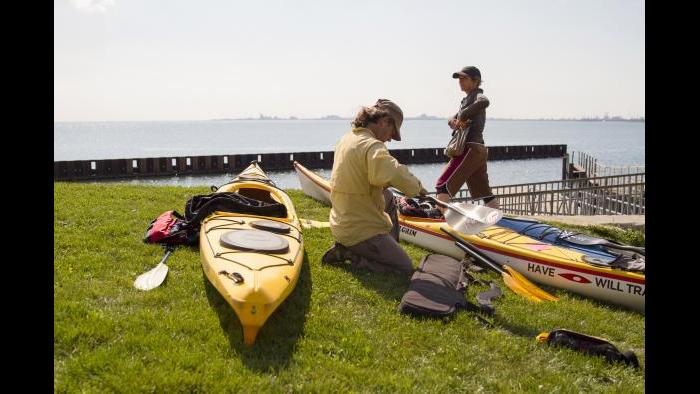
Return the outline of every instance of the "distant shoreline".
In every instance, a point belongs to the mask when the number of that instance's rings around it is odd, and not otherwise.
[[[65,121],[54,121],[54,123],[100,123],[123,122],[189,122],[212,121],[298,121],[306,121],[343,120],[350,121],[354,118],[346,117],[333,117],[311,118],[300,118],[292,117],[288,118],[270,117],[265,117],[261,118],[220,118],[192,120],[126,120],[105,120],[101,121],[97,120]],[[590,122],[631,122],[644,123],[646,119],[611,119],[595,118],[589,119],[585,118],[581,119],[570,119],[564,118],[560,119],[556,119],[500,118],[486,118],[490,121],[563,121]],[[427,116],[425,117],[406,117],[405,120],[436,120],[447,121],[448,118]]]
[[[637,119],[610,119],[599,118],[566,119],[568,118],[555,119],[537,118],[539,119],[523,118],[487,118],[487,120],[510,121],[571,121],[594,122],[645,122],[645,118]],[[300,118],[292,117],[288,118],[268,117],[264,117],[262,118],[223,118],[209,119],[206,121],[228,121],[251,120],[278,120],[282,121],[297,120],[351,120],[354,118],[336,117],[310,118]],[[448,120],[448,118],[434,117],[407,117],[403,120]]]

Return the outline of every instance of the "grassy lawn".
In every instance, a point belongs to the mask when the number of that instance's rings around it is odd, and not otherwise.
[[[590,392],[644,392],[644,372],[565,349],[548,348],[533,339],[540,332],[562,327],[606,338],[623,350],[633,350],[645,366],[645,320],[644,315],[552,288],[544,288],[562,299],[556,303],[533,304],[511,293],[496,274],[486,273],[477,276],[496,281],[506,295],[495,302],[497,314],[491,327],[462,311],[449,321],[413,319],[396,312],[410,277],[355,271],[347,267],[321,265],[320,257],[333,241],[328,229],[304,230],[305,258],[300,281],[293,293],[266,323],[252,348],[243,346],[241,328],[234,313],[203,275],[197,248],[180,248],[167,260],[170,271],[164,285],[145,293],[131,286],[137,276],[155,266],[163,255],[162,248],[140,242],[148,223],[162,212],[173,208],[181,213],[189,196],[211,192],[205,187],[197,188],[91,184],[55,183],[54,196],[54,386],[56,392],[330,392],[494,392],[499,391]],[[289,191],[300,217],[327,221],[329,209],[296,190]],[[588,232],[637,244],[645,242],[641,232],[594,228]],[[402,244],[416,263],[428,252],[408,244]],[[470,301],[484,287],[470,287]]]

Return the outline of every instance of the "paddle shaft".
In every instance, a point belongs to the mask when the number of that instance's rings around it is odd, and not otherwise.
[[[174,248],[172,248],[168,247],[167,249],[166,247],[166,252],[159,264],[164,264],[167,259],[168,259],[170,255],[174,250]]]
[[[455,241],[457,246],[465,252],[475,258],[483,264],[501,274],[508,274],[500,266],[500,265],[494,262],[489,258],[484,255],[469,243],[462,239],[457,237],[449,231],[441,227],[441,230],[451,236]]]
[[[166,261],[175,249],[175,245],[165,245],[166,252],[159,263],[153,268],[137,277],[134,283],[134,287],[141,290],[150,290],[160,285],[167,275],[168,267],[165,263]],[[165,273],[162,273],[164,269]]]
[[[592,246],[599,245],[611,249],[626,251],[631,251],[645,256],[645,249],[646,248],[619,244],[608,240],[602,239],[591,238],[592,242],[576,241],[571,241],[570,239],[580,234],[587,236],[587,234],[576,232],[567,232],[550,225],[535,220],[516,218],[508,218],[508,220],[520,222],[531,223],[522,229],[516,231],[520,234],[535,238],[540,240],[544,239],[546,235],[559,233],[556,237],[553,244],[558,245],[558,240],[563,240],[578,246]],[[536,229],[537,227],[545,229],[542,232],[536,235],[532,235],[528,234],[528,231]]]
[[[418,196],[419,199],[431,199],[435,201],[439,204],[448,204],[437,199],[431,195],[426,195],[424,196]],[[486,197],[470,198],[465,198],[459,200],[461,201],[474,201],[485,200],[483,199],[490,197],[488,196],[484,196]]]
[[[457,246],[465,252],[476,258],[481,262],[501,274],[506,285],[517,294],[530,300],[539,302],[547,300],[556,302],[557,298],[541,289],[532,283],[519,273],[507,266],[499,264],[482,253],[475,247],[465,240],[460,238],[444,227],[440,229],[455,240]]]
[[[438,205],[444,208],[450,208],[450,204],[444,202],[432,196],[428,195],[422,197],[429,200],[430,200],[434,202]]]
[[[643,248],[632,246],[624,245],[620,245],[612,243],[604,243],[600,245],[602,245],[610,249],[614,249],[626,251],[632,251],[640,254],[645,256],[645,249]]]

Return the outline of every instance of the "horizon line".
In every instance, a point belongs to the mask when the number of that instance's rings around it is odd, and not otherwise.
[[[219,118],[195,119],[161,120],[54,120],[53,123],[86,122],[168,122],[197,121],[226,121],[249,120],[352,120],[352,117],[343,117],[335,115],[328,115],[321,117],[301,117],[291,116],[287,117],[267,116],[263,116],[257,117]],[[555,118],[551,117],[543,118],[515,118],[493,117],[486,117],[487,120],[527,121],[645,121],[645,116],[628,118],[617,116],[611,117],[567,117]],[[409,116],[404,118],[404,120],[446,120],[450,117],[433,116],[429,115],[422,115],[418,116]]]

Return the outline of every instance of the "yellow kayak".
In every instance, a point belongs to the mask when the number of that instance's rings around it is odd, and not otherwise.
[[[645,309],[645,274],[589,263],[584,258],[584,254],[576,250],[552,245],[520,234],[507,228],[493,225],[475,235],[458,234],[465,240],[469,242],[497,262],[508,265],[531,280],[542,284],[564,289],[589,297],[610,302],[628,307],[644,313]],[[440,230],[440,226],[448,226],[444,219],[435,219],[412,217],[399,214],[398,219],[400,226],[400,239],[432,251],[460,259],[464,257],[464,253],[451,238]],[[311,197],[330,205],[330,185],[328,181],[295,162],[294,165],[304,192]]]
[[[289,295],[297,284],[303,259],[303,243],[300,223],[291,199],[285,192],[275,186],[257,163],[253,163],[229,183],[219,188],[216,192],[235,192],[247,197],[266,202],[283,204],[287,211],[287,217],[272,217],[216,211],[202,221],[200,233],[200,254],[204,272],[211,283],[231,306],[241,322],[245,344],[249,346],[253,344],[260,329],[275,310]]]

